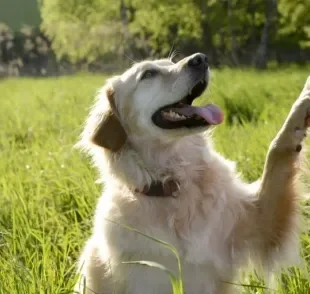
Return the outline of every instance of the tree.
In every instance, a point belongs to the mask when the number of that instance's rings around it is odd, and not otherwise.
[[[255,66],[260,69],[263,69],[267,67],[268,49],[268,44],[270,40],[271,31],[274,29],[275,21],[276,23],[277,9],[277,0],[265,0],[265,22],[261,37],[261,40],[256,53],[255,60]]]
[[[296,47],[299,51],[310,46],[310,0],[304,0],[163,0],[41,0],[41,12],[43,20],[43,29],[52,40],[54,49],[58,57],[67,56],[74,62],[85,61],[90,63],[103,56],[121,56],[130,55],[131,59],[159,56],[167,56],[173,46],[185,54],[189,54],[199,50],[209,54],[212,63],[236,65],[253,63],[257,68],[265,68],[272,52],[288,46]]]
[[[155,54],[163,55],[168,54],[173,44],[179,42],[183,39],[198,40],[201,36],[201,24],[203,16],[200,10],[193,1],[184,1],[172,0],[168,1],[164,0],[151,0],[147,1],[135,0],[131,2],[136,12],[133,20],[130,25],[131,32],[134,34],[137,44],[141,44],[145,48],[151,49]]]
[[[53,47],[58,57],[68,56],[72,62],[77,62],[83,60],[88,62],[92,62],[101,55],[108,52],[117,52],[122,51],[124,42],[124,24],[121,20],[121,14],[123,7],[121,7],[121,1],[111,0],[41,0],[41,13],[43,21],[42,26],[43,30],[52,40]]]
[[[310,48],[310,1],[306,0],[298,0],[294,1],[290,0],[279,0],[279,12],[281,17],[280,22],[280,29],[278,32],[280,38],[290,39],[299,44],[303,48]]]

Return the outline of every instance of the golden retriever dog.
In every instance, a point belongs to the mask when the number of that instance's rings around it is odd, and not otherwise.
[[[284,262],[292,262],[299,254],[297,201],[299,194],[296,186],[301,145],[310,122],[310,79],[309,77],[300,96],[295,102],[282,127],[270,145],[261,180],[251,184],[243,182],[236,172],[234,163],[224,158],[213,149],[209,129],[223,121],[224,117],[220,108],[212,104],[199,107],[191,105],[207,88],[209,81],[208,59],[204,54],[198,53],[174,63],[170,60],[164,59],[137,63],[122,74],[109,80],[100,92],[88,118],[79,145],[91,155],[104,183],[104,190],[99,200],[95,214],[93,230],[80,259],[81,279],[76,286],[75,293],[171,294],[172,290],[168,277],[160,270],[144,266],[123,264],[127,261],[147,260],[157,262],[177,273],[177,262],[172,252],[157,243],[118,224],[126,225],[171,244],[177,249],[181,259],[184,286],[186,294],[228,294],[235,290],[230,284],[249,259],[269,272]]]

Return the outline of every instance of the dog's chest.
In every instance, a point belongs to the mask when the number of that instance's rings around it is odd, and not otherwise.
[[[220,218],[211,218],[193,220],[191,224],[188,232],[179,238],[180,252],[181,250],[182,257],[187,263],[198,265],[207,265],[219,269],[229,267],[232,257],[232,251],[230,239],[227,235]]]
[[[177,242],[184,260],[192,264],[210,264],[218,269],[223,268],[227,268],[231,264],[234,255],[232,238],[236,220],[234,208],[229,206],[226,200],[225,191],[213,191],[210,189],[204,189],[194,183],[182,191],[180,197],[184,197],[184,203],[176,208],[174,217],[170,218],[174,220],[174,223],[170,224],[170,229],[175,231],[177,238]]]
[[[106,212],[105,218],[109,219],[117,217],[117,222],[124,223],[141,231],[175,246],[182,262],[183,275],[187,293],[218,293],[213,291],[217,286],[217,281],[224,277],[229,279],[232,261],[229,237],[233,222],[229,212],[224,203],[217,201],[213,201],[203,195],[199,185],[191,184],[184,188],[178,198],[162,199],[144,198],[122,205],[115,203]],[[150,260],[161,264],[175,272],[178,271],[176,258],[168,249],[149,239],[117,226],[104,222],[106,224],[104,232],[106,240],[117,261],[139,260]],[[139,273],[140,269],[130,268],[131,274],[137,276],[132,285],[133,289],[131,293],[135,293],[136,287],[141,287],[141,274],[146,282],[145,287],[154,283],[154,293],[170,293],[171,289],[166,276],[143,268],[143,273]],[[120,272],[118,265],[115,271]],[[102,204],[107,207],[105,200]],[[163,288],[159,289],[160,284]]]

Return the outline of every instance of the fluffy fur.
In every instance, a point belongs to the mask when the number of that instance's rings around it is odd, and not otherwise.
[[[267,156],[262,180],[252,184],[244,183],[236,172],[234,163],[224,158],[214,150],[206,128],[169,130],[160,129],[153,124],[150,116],[160,107],[178,101],[187,94],[194,78],[187,68],[188,58],[175,64],[168,60],[146,61],[136,64],[122,75],[111,78],[100,92],[85,126],[80,146],[91,155],[104,183],[104,190],[97,205],[92,235],[87,243],[80,259],[82,279],[76,286],[77,293],[89,293],[167,294],[172,292],[168,277],[159,270],[140,266],[126,265],[121,262],[135,260],[149,260],[158,262],[173,270],[177,270],[176,260],[170,251],[151,241],[110,221],[127,225],[174,245],[182,258],[184,287],[187,294],[222,294],[233,293],[234,289],[226,282],[232,282],[238,270],[250,259],[270,271],[278,261],[293,262],[298,255],[298,221],[296,180],[298,171],[299,146],[305,135],[310,98],[310,78],[281,129],[271,144]],[[181,186],[177,197],[149,197],[140,192],[153,181],[165,181],[170,178],[177,179]],[[140,80],[142,73],[149,68],[158,70],[158,75],[146,80]]]

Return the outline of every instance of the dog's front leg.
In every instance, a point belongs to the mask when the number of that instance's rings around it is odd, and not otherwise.
[[[296,183],[298,168],[298,160],[302,146],[302,142],[306,134],[306,130],[310,123],[310,77],[309,77],[300,96],[293,105],[290,112],[281,129],[272,142],[269,148],[264,168],[261,185],[258,191],[258,224],[260,228],[264,253],[268,254],[272,249],[280,247],[285,240],[295,229],[297,213],[297,199],[298,193],[296,187]]]

